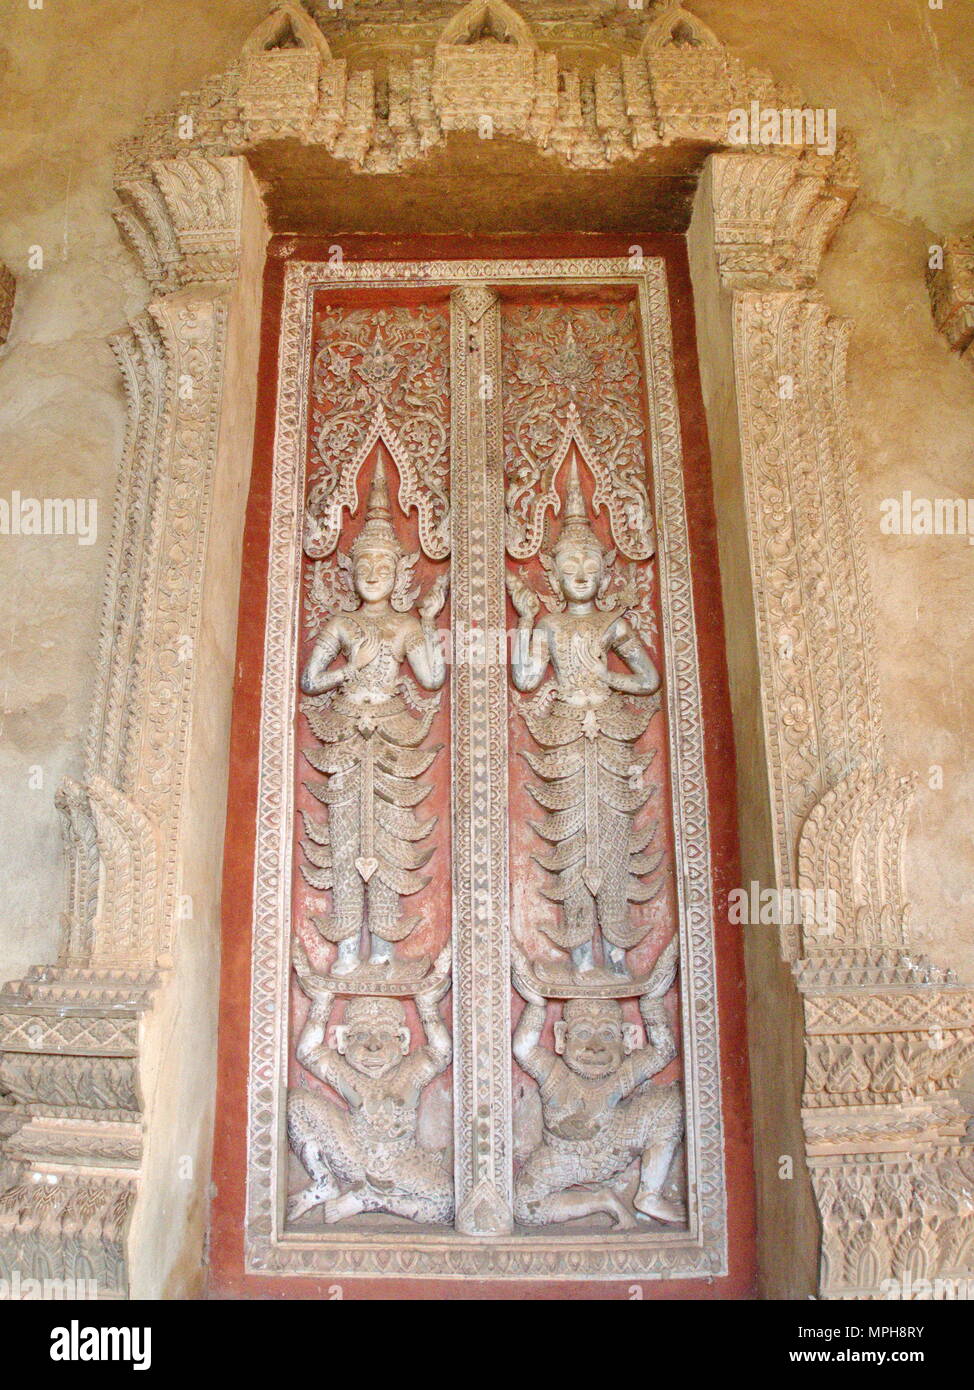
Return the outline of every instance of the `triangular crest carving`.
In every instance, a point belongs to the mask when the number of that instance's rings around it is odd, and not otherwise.
[[[326,39],[311,16],[294,0],[275,0],[270,13],[251,34],[242,49],[244,57],[255,57],[271,51],[285,51],[291,49],[316,49],[324,59],[330,60],[332,55]]]
[[[687,11],[678,0],[673,0],[649,24],[642,45],[642,53],[668,47],[695,47],[722,48],[721,42],[712,30],[701,20]]]
[[[470,0],[445,27],[439,41],[439,46],[455,46],[478,43],[486,38],[502,44],[509,43],[535,49],[537,45],[528,25],[512,6],[503,0]]]
[[[409,453],[380,403],[356,453],[345,458],[339,465],[338,483],[332,488],[312,489],[305,519],[305,552],[312,559],[322,559],[331,554],[337,546],[344,512],[355,515],[359,506],[358,480],[362,469],[377,443],[383,444],[395,465],[399,478],[398,497],[401,510],[406,514],[414,510],[418,513],[420,540],[424,553],[434,559],[443,559],[449,554],[450,518],[448,507],[439,512],[433,506],[429,488],[421,477]]]

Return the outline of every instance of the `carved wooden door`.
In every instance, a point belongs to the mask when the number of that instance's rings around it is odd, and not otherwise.
[[[683,454],[664,261],[644,258],[345,263],[290,259],[283,277],[273,457],[261,522],[267,567],[254,817],[244,1268],[249,1274],[582,1280],[715,1277],[727,1272],[728,1249],[705,725]]]

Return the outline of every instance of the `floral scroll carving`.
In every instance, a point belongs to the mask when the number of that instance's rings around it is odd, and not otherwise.
[[[422,307],[414,309],[324,310],[319,325],[312,371],[312,432],[315,463],[307,506],[305,549],[316,560],[334,552],[345,510],[355,511],[358,505],[357,482],[361,466],[380,438],[396,462],[399,480],[398,501],[403,512],[417,511],[422,549],[430,559],[443,559],[450,551],[450,518],[448,493],[449,399],[449,324],[441,311]]]
[[[508,494],[508,550],[514,558],[527,559],[540,550],[548,515],[556,515],[560,506],[556,483],[571,443],[577,446],[594,477],[593,504],[596,512],[606,509],[615,543],[627,560],[645,560],[654,553],[655,541],[645,479],[646,452],[634,307],[609,305],[568,310],[559,306],[510,306],[503,319],[504,383],[504,449]]]

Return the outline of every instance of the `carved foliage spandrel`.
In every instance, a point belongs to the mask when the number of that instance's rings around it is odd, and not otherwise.
[[[508,551],[519,559],[538,553],[547,519],[558,512],[557,480],[564,487],[562,471],[570,439],[575,438],[594,474],[593,506],[608,515],[614,543],[628,560],[645,560],[653,553],[655,540],[646,485],[646,442],[638,338],[633,305],[573,305],[506,305],[502,320],[502,348],[504,363],[504,451],[507,492]]]
[[[357,474],[377,439],[381,437],[395,461],[398,473],[398,500],[403,513],[417,512],[422,549],[430,558],[443,559],[449,550],[448,456],[450,420],[449,391],[449,318],[446,310],[436,306],[355,308],[333,306],[319,300],[315,313],[310,415],[311,433],[310,476],[305,541],[309,554],[324,556],[334,551],[345,510],[354,510]]]

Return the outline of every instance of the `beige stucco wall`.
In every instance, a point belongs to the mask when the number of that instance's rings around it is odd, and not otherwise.
[[[876,605],[880,679],[893,766],[922,774],[906,857],[907,890],[921,947],[974,981],[974,782],[971,704],[974,697],[974,551],[965,537],[895,537],[880,533],[880,502],[905,492],[930,497],[974,497],[974,372],[953,356],[933,325],[924,278],[928,247],[940,236],[974,225],[974,9],[951,0],[935,11],[923,0],[862,0],[855,5],[700,0],[692,6],[749,65],[766,69],[799,89],[808,104],[836,108],[838,122],[856,138],[862,170],[862,191],[825,261],[819,287],[835,312],[856,320],[850,355],[850,403],[860,451],[865,543]]]
[[[52,798],[63,775],[81,776],[117,466],[125,428],[125,396],[107,340],[144,307],[148,291],[112,222],[112,148],[133,132],[145,111],[163,107],[228,63],[267,8],[263,0],[210,0],[187,4],[174,0],[49,0],[36,12],[23,0],[1,0],[0,52],[0,256],[18,276],[17,300],[10,342],[0,353],[0,496],[95,498],[98,505],[98,541],[86,547],[69,537],[0,538],[0,979],[17,977],[29,964],[55,957],[62,900],[60,832]],[[28,271],[30,247],[43,248],[44,270]]]

